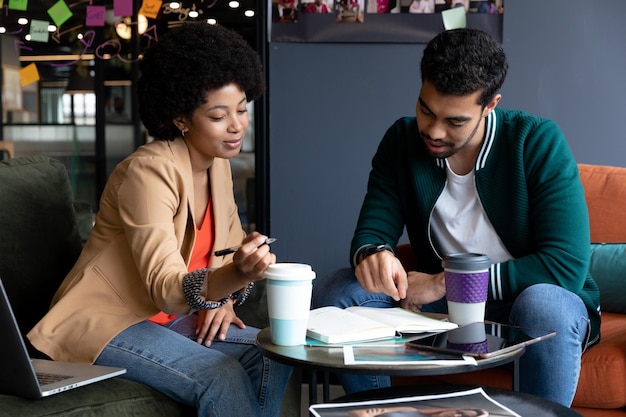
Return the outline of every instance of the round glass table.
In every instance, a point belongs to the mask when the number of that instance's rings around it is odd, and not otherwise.
[[[519,384],[518,376],[519,364],[519,359],[524,352],[524,347],[492,357],[476,360],[477,364],[439,365],[433,365],[426,362],[416,362],[416,364],[388,365],[372,364],[346,365],[344,361],[343,347],[335,345],[331,346],[310,346],[306,345],[294,346],[279,346],[272,343],[270,329],[266,327],[257,334],[257,344],[267,357],[282,363],[308,370],[309,399],[313,403],[317,397],[317,372],[323,372],[323,399],[326,403],[328,399],[329,372],[342,372],[356,374],[403,376],[443,375],[475,371],[499,366],[509,363],[513,363],[513,389],[517,391]]]

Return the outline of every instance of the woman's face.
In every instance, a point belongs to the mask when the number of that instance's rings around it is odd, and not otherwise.
[[[191,119],[184,117],[178,121],[177,126],[185,132],[184,137],[193,159],[211,160],[216,157],[229,159],[239,154],[249,122],[248,114],[246,106],[247,102],[245,93],[236,84],[229,84],[217,89],[209,90],[206,95],[206,103],[204,103],[193,112]],[[183,126],[178,125],[182,122]]]

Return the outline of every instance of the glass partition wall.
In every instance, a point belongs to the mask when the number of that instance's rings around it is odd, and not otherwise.
[[[107,177],[116,164],[140,145],[152,140],[138,120],[134,84],[138,77],[138,60],[143,49],[170,28],[189,20],[206,20],[210,17],[239,32],[255,47],[259,48],[257,34],[264,31],[256,26],[262,20],[254,16],[257,6],[253,0],[234,2],[216,0],[210,8],[200,9],[195,3],[175,2],[162,4],[158,13],[149,18],[139,13],[143,4],[131,1],[133,13],[129,16],[116,17],[120,1],[107,0],[100,8],[103,18],[101,26],[93,21],[95,12],[86,8],[93,2],[67,3],[70,17],[60,25],[54,25],[62,18],[30,1],[25,11],[12,9],[6,3],[0,19],[2,102],[2,124],[0,139],[13,143],[15,157],[34,155],[47,155],[64,162],[70,176],[75,199],[89,203],[95,211]],[[231,161],[235,191],[242,221],[248,231],[255,230],[257,214],[256,196],[260,189],[257,178],[264,170],[257,162],[257,149],[264,134],[263,103],[251,104],[249,108],[251,123],[240,155]],[[201,11],[196,19],[191,17],[194,9]],[[0,158],[7,158],[6,154],[0,152]]]

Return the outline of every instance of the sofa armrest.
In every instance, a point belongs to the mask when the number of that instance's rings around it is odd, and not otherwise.
[[[77,225],[81,240],[83,247],[94,225],[95,219],[95,215],[90,204],[84,202],[78,201],[74,201],[73,204],[75,212]]]

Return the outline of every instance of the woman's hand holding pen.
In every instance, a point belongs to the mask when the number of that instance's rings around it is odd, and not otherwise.
[[[220,299],[224,295],[245,287],[248,283],[262,279],[265,271],[270,264],[275,263],[276,257],[270,250],[267,237],[257,232],[253,232],[243,240],[242,244],[232,248],[222,249],[217,252],[234,253],[233,262],[218,268],[205,283],[203,290],[203,296],[207,299]],[[224,340],[229,327],[232,324],[245,329],[243,321],[234,312],[232,300],[221,307],[213,310],[203,310],[198,312],[198,321],[196,327],[197,342],[209,347],[214,340]]]
[[[243,240],[242,245],[235,252],[233,258],[233,262],[238,271],[248,277],[252,281],[256,281],[262,279],[265,271],[269,265],[276,262],[276,256],[270,251],[270,247],[267,243],[268,237],[257,232],[253,232]]]
[[[236,248],[233,257],[233,262],[223,265],[212,272],[205,281],[201,294],[206,299],[215,300],[219,300],[232,293],[246,287],[251,282],[260,280],[264,278],[264,273],[268,266],[276,262],[276,258],[274,254],[270,252],[270,247],[266,243],[268,237],[257,232],[253,232],[243,240],[242,244]],[[219,249],[223,251],[227,249]]]

